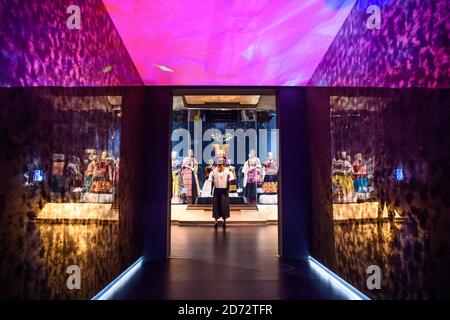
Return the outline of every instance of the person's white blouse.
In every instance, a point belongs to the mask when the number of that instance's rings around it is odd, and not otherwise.
[[[218,168],[214,168],[209,177],[209,180],[213,181],[215,189],[216,188],[227,188],[228,186],[228,181],[233,180],[234,178],[232,173],[228,168],[224,168],[222,172],[219,171]]]

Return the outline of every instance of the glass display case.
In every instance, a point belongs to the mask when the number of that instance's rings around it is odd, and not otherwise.
[[[232,173],[233,178],[229,185],[229,197],[231,205],[254,206],[261,204],[277,204],[278,178],[278,131],[276,125],[276,114],[275,105],[271,108],[239,108],[239,106],[221,106],[194,108],[187,108],[181,103],[174,103],[171,141],[172,145],[172,195],[171,200],[172,204],[205,205],[212,203],[212,186],[208,178],[210,173],[216,165],[218,154],[225,156],[225,165]]]

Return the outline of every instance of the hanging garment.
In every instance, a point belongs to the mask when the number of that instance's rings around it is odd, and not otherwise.
[[[262,189],[264,193],[277,193],[278,182],[278,178],[277,175],[266,175],[264,178],[264,183],[263,181]]]
[[[368,189],[367,166],[361,161],[356,160],[353,164],[353,183],[355,192],[360,193],[364,193],[368,191]]]
[[[180,194],[181,188],[182,186],[180,177],[181,173],[181,164],[179,160],[175,159],[176,160],[172,160],[171,171],[172,169],[172,198],[174,198],[178,199]]]
[[[85,191],[89,191],[91,186],[92,180],[93,175],[95,167],[95,162],[93,161],[91,161],[88,165],[86,170],[85,173],[83,186],[83,190]]]
[[[273,160],[266,160],[263,164],[263,166],[265,170],[265,174],[268,175],[277,175],[278,171],[278,165],[277,161],[272,159]]]
[[[185,192],[187,197],[195,197],[199,194],[199,190],[200,190],[196,171],[198,167],[198,163],[196,159],[192,157],[184,157],[182,164],[182,170],[181,172],[183,184],[183,188]]]
[[[102,160],[95,163],[94,173],[92,179],[92,183],[90,188],[90,192],[95,193],[107,193],[111,192],[112,184],[111,177],[112,173],[112,169],[111,164],[109,160]]]
[[[277,186],[278,178],[277,180],[278,166],[277,161],[272,159],[268,159],[263,163],[264,173],[264,181],[262,185],[262,192],[265,193],[277,193],[277,189],[278,185]]]
[[[244,187],[245,187],[247,183],[261,183],[262,181],[262,177],[261,166],[259,158],[255,157],[249,159],[245,162],[243,167],[244,179]]]
[[[229,187],[230,196],[237,196],[235,195],[237,192],[237,180],[236,176],[235,167],[230,165],[230,166],[226,167],[230,170],[231,174],[230,178]]]

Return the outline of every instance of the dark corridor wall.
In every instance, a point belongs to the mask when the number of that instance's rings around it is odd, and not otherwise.
[[[100,290],[142,254],[142,224],[138,206],[140,171],[136,164],[141,162],[142,151],[136,141],[136,136],[141,136],[142,122],[138,114],[142,111],[144,94],[144,88],[115,88],[0,88],[0,229],[0,298],[5,299],[88,299]],[[47,96],[62,96],[63,106],[74,99],[80,99],[84,101],[86,97],[113,95],[123,95],[123,108],[120,158],[122,171],[119,188],[119,222],[94,221],[74,223],[62,220],[46,221],[34,221],[49,200],[50,189],[45,182],[32,188],[25,188],[23,182],[23,173],[30,159],[35,157],[42,160],[42,168],[47,175],[50,168],[52,140],[64,141],[66,150],[76,149],[84,138],[75,131],[54,131],[55,106]],[[66,286],[66,268],[73,264],[81,266],[82,286],[81,290],[68,290]],[[61,121],[70,122],[75,118],[62,115]],[[105,126],[104,122],[98,122],[97,126]]]
[[[449,235],[450,231],[450,183],[447,176],[450,171],[450,108],[447,89],[389,89],[335,88],[307,88],[307,114],[310,132],[312,231],[311,246],[312,255],[350,283],[373,299],[446,299],[450,298],[448,269],[450,253]],[[371,105],[375,112],[369,117],[370,125],[355,129],[350,133],[352,149],[366,150],[367,135],[372,135],[375,163],[374,178],[376,182],[375,200],[388,214],[387,218],[379,213],[378,218],[340,221],[334,220],[333,211],[347,204],[332,204],[331,166],[332,160],[330,121],[330,100],[331,96],[352,97],[375,97],[379,100],[391,101],[383,105]],[[381,289],[370,290],[366,287],[367,269],[371,265],[379,265],[382,273]],[[396,178],[395,170],[401,167],[405,177]]]
[[[449,72],[450,68],[449,53],[449,24],[450,12],[448,8],[448,0],[358,0],[307,84],[311,86],[370,87],[410,88],[416,87],[435,88],[448,88],[450,84]],[[381,14],[381,25],[379,30],[367,28],[367,20],[370,15],[365,12],[370,5],[379,5]]]

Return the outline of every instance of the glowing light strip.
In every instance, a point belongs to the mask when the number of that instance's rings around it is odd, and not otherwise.
[[[315,259],[313,257],[309,256],[308,260],[311,267],[325,280],[330,281],[334,286],[338,287],[341,292],[348,297],[349,300],[371,300],[371,299],[344,280],[327,268]]]
[[[109,300],[132,276],[141,268],[143,261],[143,257],[141,257],[136,261],[122,273],[103,289],[93,297],[92,296],[91,300]]]

